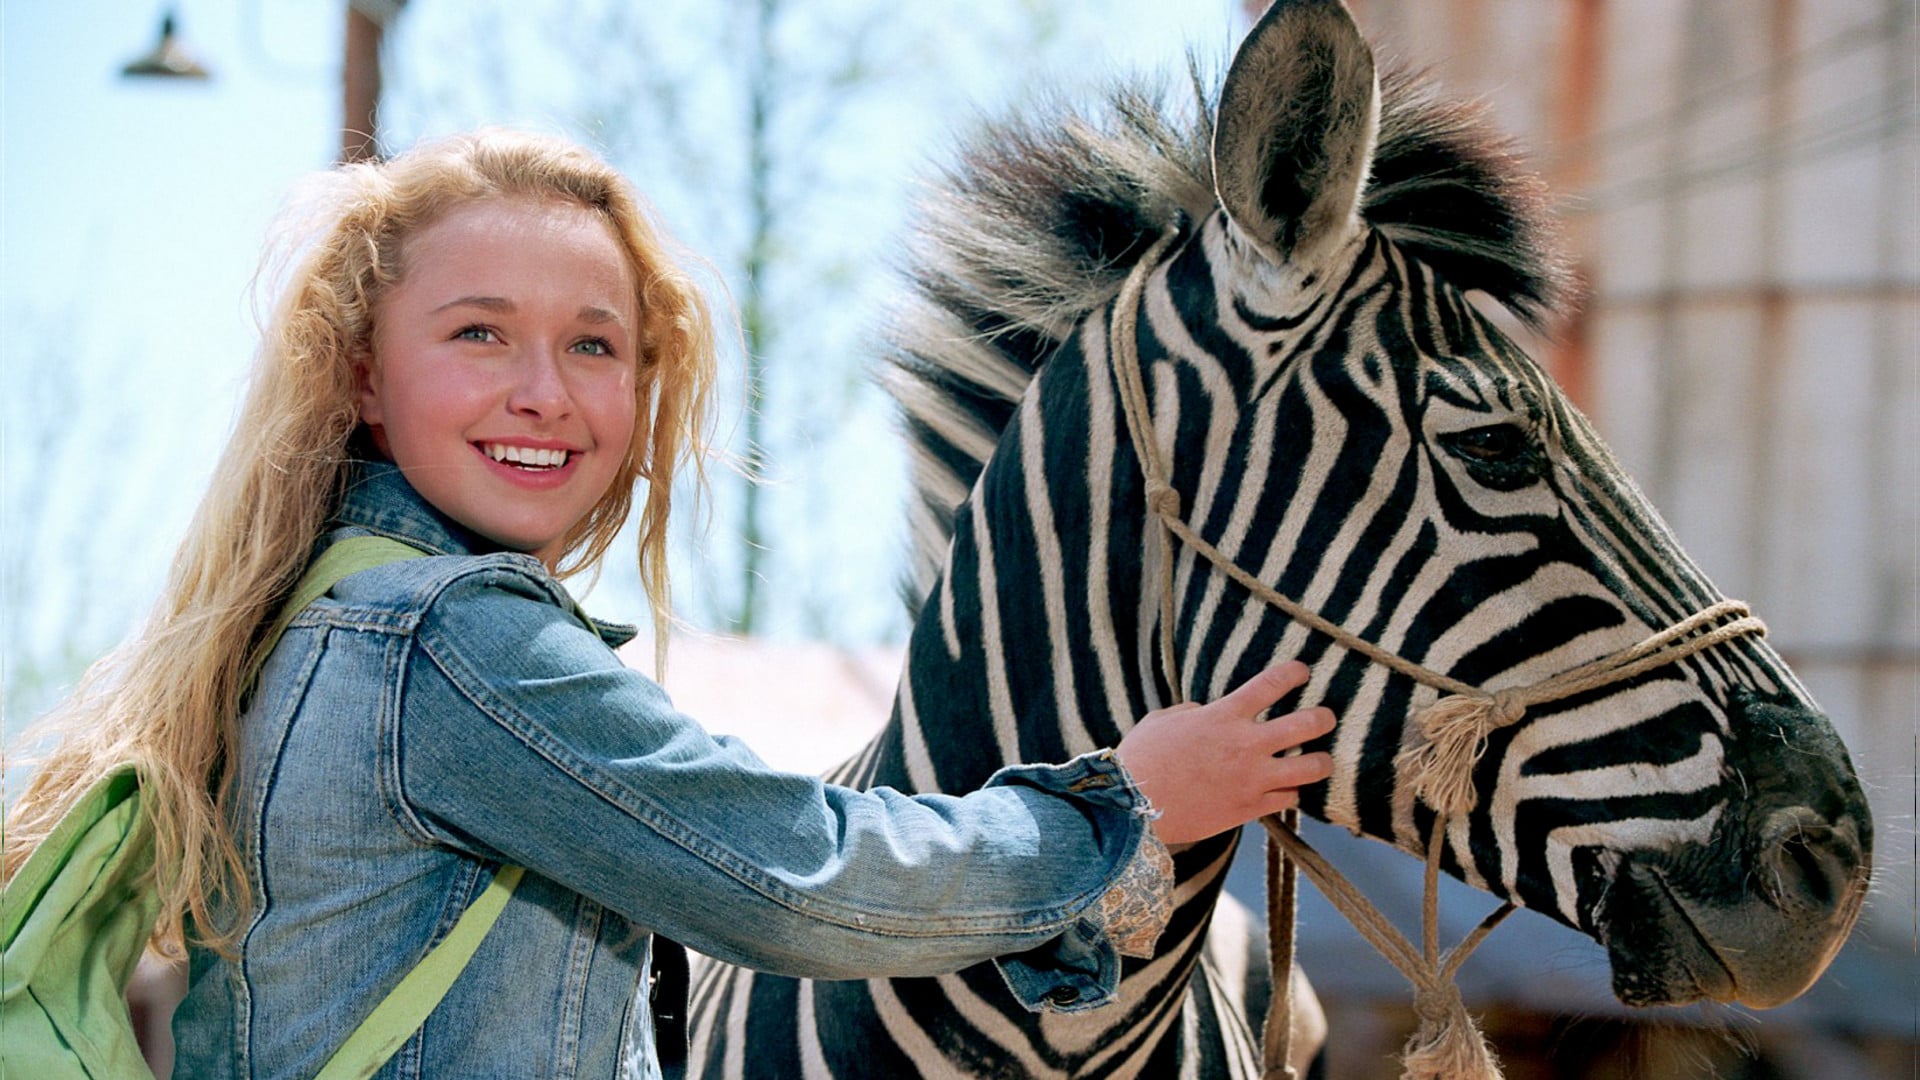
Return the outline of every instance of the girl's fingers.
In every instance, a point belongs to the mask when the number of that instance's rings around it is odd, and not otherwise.
[[[1283,813],[1296,808],[1299,804],[1298,791],[1289,789],[1271,793],[1259,812],[1255,819]]]
[[[1267,709],[1286,694],[1305,685],[1310,675],[1307,665],[1297,660],[1291,660],[1263,670],[1215,701],[1213,706],[1224,711],[1251,717]]]
[[[1250,821],[1256,821],[1261,818],[1278,814],[1298,808],[1301,802],[1298,789],[1286,788],[1267,793]]]
[[[1300,747],[1334,729],[1334,714],[1326,708],[1299,709],[1271,719],[1265,717],[1276,702],[1307,684],[1309,669],[1296,660],[1266,668],[1208,705],[1184,704],[1150,713],[1134,725],[1115,750],[1142,793],[1160,813],[1153,826],[1166,844],[1189,843],[1235,827],[1254,818],[1298,805],[1298,788],[1326,780],[1333,765],[1327,752],[1302,753]]]
[[[1260,738],[1278,752],[1298,746],[1331,732],[1335,725],[1335,714],[1329,709],[1322,706],[1286,714],[1272,719],[1261,725],[1259,731]]]
[[[1323,781],[1332,774],[1332,760],[1330,755],[1324,752],[1315,752],[1277,758],[1273,760],[1273,765],[1268,778],[1269,790],[1294,789]]]

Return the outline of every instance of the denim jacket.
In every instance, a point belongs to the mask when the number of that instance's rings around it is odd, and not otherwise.
[[[1171,880],[1143,798],[1110,753],[1000,771],[983,790],[963,797],[855,791],[772,769],[734,738],[710,736],[611,650],[633,632],[588,621],[542,565],[527,555],[498,551],[432,510],[389,464],[358,465],[327,542],[353,534],[385,534],[435,554],[353,575],[297,617],[268,660],[241,723],[234,824],[255,906],[230,959],[195,948],[188,995],[174,1018],[180,1077],[311,1076],[392,986],[439,941],[505,862],[529,871],[501,918],[440,1007],[377,1076],[656,1077],[645,979],[652,930],[725,961],[792,976],[831,979],[942,973],[995,956],[1013,992],[1029,1007],[1084,1009],[1112,1000],[1122,948],[1131,955],[1163,928]],[[1157,900],[1144,925],[1115,896]]]

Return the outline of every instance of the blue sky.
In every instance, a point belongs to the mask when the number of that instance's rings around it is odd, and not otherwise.
[[[125,82],[118,68],[154,43],[161,9],[150,0],[104,0],[63,4],[0,2],[0,403],[0,537],[5,676],[30,681],[39,667],[69,665],[123,635],[148,608],[225,435],[254,337],[246,292],[263,233],[284,188],[300,174],[326,164],[333,153],[339,24],[335,5],[298,0],[260,4],[251,24],[233,3],[186,5],[183,30],[218,66],[218,80],[200,85]]]
[[[149,362],[127,362],[115,375],[172,384],[187,372],[154,370],[162,356],[221,356],[193,363],[200,393],[226,394],[244,362],[252,330],[243,299],[265,226],[287,185],[302,173],[326,165],[334,151],[339,20],[333,5],[302,0],[261,5],[251,33],[232,4],[189,5],[186,12],[215,8],[183,24],[189,39],[217,64],[217,80],[201,84],[120,79],[118,66],[150,47],[156,35],[159,7],[150,0],[91,0],[83,4],[5,3],[0,13],[0,184],[4,184],[4,209],[0,214],[0,297],[11,317],[20,308],[51,318],[79,317],[85,325],[69,328],[77,346],[148,353]],[[13,318],[8,318],[8,363],[20,359]]]

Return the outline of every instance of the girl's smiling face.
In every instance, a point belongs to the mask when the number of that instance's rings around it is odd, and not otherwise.
[[[594,211],[565,202],[496,197],[459,206],[404,241],[400,280],[375,306],[371,364],[360,371],[360,415],[380,451],[396,463],[412,486],[444,515],[505,548],[532,553],[552,568],[562,554],[563,539],[596,506],[620,471],[636,433],[637,322],[634,274],[608,222]]]

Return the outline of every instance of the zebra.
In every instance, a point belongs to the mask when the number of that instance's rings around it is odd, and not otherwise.
[[[1443,101],[1418,77],[1376,74],[1371,52],[1339,0],[1278,0],[1242,41],[1217,89],[1192,72],[1190,110],[1147,83],[1117,85],[1094,111],[1062,106],[988,126],[927,196],[911,248],[914,299],[894,327],[888,372],[912,456],[913,627],[889,725],[834,778],[917,791],[969,791],[1006,762],[1058,759],[1116,742],[1130,719],[1181,698],[1209,700],[1278,657],[1307,660],[1313,680],[1282,708],[1323,703],[1336,711],[1333,778],[1302,793],[1304,813],[1423,856],[1433,836],[1446,874],[1583,931],[1607,950],[1616,996],[1634,1006],[1723,999],[1770,1007],[1810,986],[1851,929],[1870,877],[1871,822],[1845,749],[1801,683],[1760,636],[1743,636],[1623,681],[1532,707],[1520,722],[1488,732],[1470,775],[1477,801],[1444,825],[1404,776],[1417,713],[1434,692],[1262,603],[1187,548],[1157,542],[1139,460],[1126,429],[1108,340],[1125,278],[1141,281],[1131,337],[1156,449],[1187,524],[1261,581],[1378,647],[1477,687],[1527,684],[1609,654],[1723,600],[1579,413],[1469,293],[1538,328],[1571,291],[1541,190],[1475,107]],[[1154,958],[1126,965],[1119,1005],[1067,1016],[1024,1013],[987,965],[939,978],[807,983],[704,964],[695,985],[692,1076],[1259,1076],[1258,1051],[1233,968],[1244,944],[1208,930],[1237,837],[1228,834],[1177,853],[1177,909]]]

